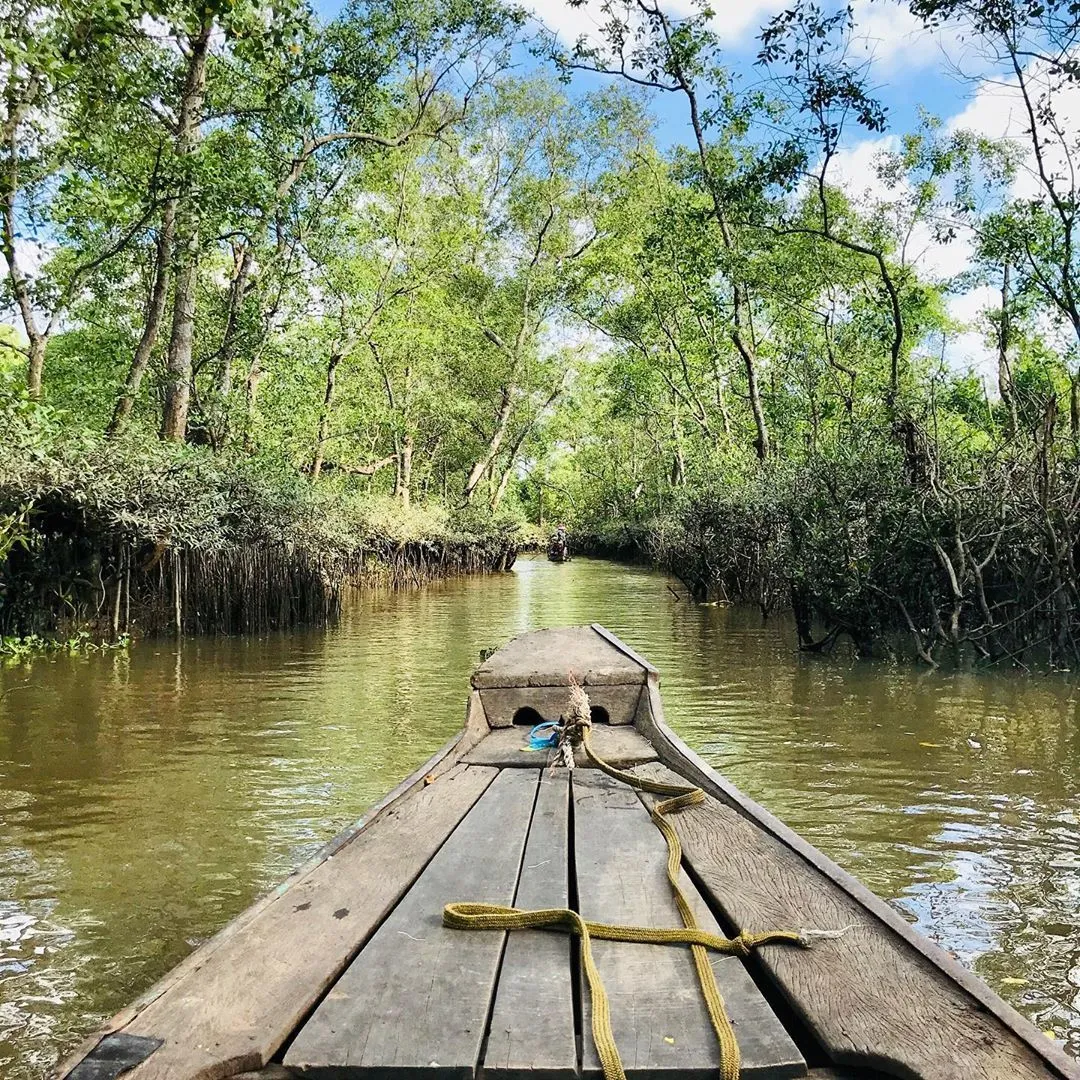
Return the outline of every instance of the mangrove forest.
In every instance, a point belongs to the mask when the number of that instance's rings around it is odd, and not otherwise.
[[[351,0],[332,9],[298,0],[0,1],[0,652],[83,633],[96,642],[157,633],[256,631],[334,621],[350,583],[418,584],[446,574],[508,570],[518,550],[565,526],[573,549],[656,563],[685,584],[676,603],[753,603],[764,615],[791,610],[800,648],[951,662],[1070,669],[1080,658],[1080,10],[1073,0],[883,0],[746,4],[759,25],[734,48],[725,4],[639,0],[560,0],[524,8],[492,0]],[[925,100],[900,105],[888,89],[917,39],[928,69],[947,72],[967,102],[950,119]]]

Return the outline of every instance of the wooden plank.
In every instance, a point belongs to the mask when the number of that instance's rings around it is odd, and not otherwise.
[[[591,628],[618,650],[644,669],[650,676],[658,676],[658,669],[651,663],[601,624],[592,623]]]
[[[487,720],[491,728],[513,727],[520,710],[528,710],[528,715],[538,717],[529,724],[540,720],[556,721],[567,707],[569,691],[566,685],[522,687],[484,688],[479,691]],[[590,685],[586,687],[592,706],[607,713],[606,719],[611,725],[632,724],[639,708],[642,687],[640,683]]]
[[[313,1076],[388,1078],[410,1069],[423,1069],[430,1077],[465,1078],[475,1075],[505,933],[451,930],[442,925],[443,906],[456,900],[510,904],[514,896],[538,783],[538,771],[504,770],[499,775],[453,833],[416,882],[302,1028],[284,1057],[285,1066]]]
[[[710,897],[739,930],[853,927],[838,939],[819,942],[809,951],[777,945],[757,949],[758,961],[836,1065],[879,1067],[887,1073],[933,1080],[1043,1080],[1056,1075],[1033,1049],[1016,1037],[935,966],[796,853],[735,810],[710,797],[705,804],[671,815],[687,862]],[[675,780],[679,777],[659,764],[634,770],[658,779]]]
[[[643,692],[636,725],[653,744],[663,762],[750,821],[813,868],[939,972],[954,987],[999,1021],[1001,1038],[1014,1037],[1029,1047],[1048,1067],[1047,1075],[1080,1080],[1080,1065],[988,987],[982,980],[909,924],[898,912],[764,808],[748,797],[683,743],[666,724],[657,684],[650,679]]]
[[[126,1033],[164,1039],[164,1045],[126,1076],[124,1080],[213,1080],[265,1065],[400,897],[496,776],[495,770],[459,765],[431,784],[422,786],[383,812],[346,845],[275,899],[158,998],[147,1005],[124,1029]]]
[[[568,935],[540,930],[522,930],[508,934],[484,1058],[483,1074],[499,1080],[568,1080],[578,1075],[578,1057],[574,1023],[574,988],[571,969],[571,939]],[[514,905],[527,910],[569,906],[569,772],[543,773]]]
[[[719,1063],[719,1051],[688,948],[595,941],[594,954],[611,1003],[613,1032],[628,1076],[642,1080],[667,1077],[680,1080],[715,1080]],[[657,927],[676,927],[682,925],[666,874],[666,844],[632,789],[597,772],[574,772],[575,856],[579,909],[584,917],[598,921]],[[713,967],[740,1045],[743,1077],[772,1078],[806,1075],[806,1065],[801,1055],[736,956],[715,957]],[[583,1074],[590,1077],[600,1075],[600,1065],[590,1036],[591,1015],[587,993],[583,1010]],[[720,929],[686,875],[681,882],[701,926],[716,933]]]
[[[571,672],[581,681],[608,684],[645,682],[646,667],[629,655],[624,647],[588,625],[537,630],[515,638],[495,652],[477,668],[472,677],[472,685],[480,689],[535,686],[566,686]]]
[[[529,728],[520,726],[494,730],[468,753],[464,759],[468,763],[504,767],[524,767],[539,768],[548,765],[552,755],[550,750],[532,751],[528,749]],[[610,764],[620,767],[625,767],[657,760],[657,754],[648,741],[630,726],[595,725],[592,732],[591,744],[597,755]],[[576,765],[589,768],[589,762],[580,748],[575,755]]]

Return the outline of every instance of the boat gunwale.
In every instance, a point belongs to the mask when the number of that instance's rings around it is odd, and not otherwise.
[[[647,710],[640,710],[635,726],[656,750],[660,761],[727,805],[795,853],[901,938],[946,977],[1004,1025],[1010,1033],[1027,1045],[1057,1073],[1068,1080],[1080,1080],[1080,1064],[1001,997],[978,976],[909,923],[879,896],[765,808],[745,794],[682,741],[666,722],[659,690],[659,679],[653,668],[642,691],[648,695]]]
[[[878,895],[736,786],[683,742],[667,723],[660,694],[658,669],[598,622],[589,628],[646,671],[641,698],[632,727],[651,743],[661,761],[781,843],[899,937],[1029,1049],[1063,1080],[1080,1080],[1080,1065],[972,972],[911,925]],[[85,1040],[58,1065],[54,1076],[62,1080],[109,1035],[124,1028],[189,974],[197,972],[222,944],[248,925],[269,906],[339,852],[432,775],[439,776],[460,763],[491,731],[478,689],[469,686],[464,726],[417,768],[276,885],[254,901]]]
[[[197,972],[219,947],[250,923],[268,907],[369,828],[395,804],[407,797],[433,773],[442,773],[456,765],[488,733],[478,731],[473,715],[474,706],[482,710],[478,698],[474,703],[472,690],[467,707],[465,724],[414,771],[397,784],[359,817],[328,840],[309,858],[289,872],[285,878],[258,897],[162,976],[132,1002],[108,1019],[105,1024],[89,1035],[56,1065],[53,1074],[56,1080],[64,1080],[107,1036],[123,1030],[147,1008],[189,975]],[[480,719],[487,723],[481,712]]]

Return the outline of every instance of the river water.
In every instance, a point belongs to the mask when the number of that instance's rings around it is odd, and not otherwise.
[[[792,627],[743,609],[694,607],[675,599],[661,574],[581,558],[563,566],[525,558],[511,574],[451,581],[413,592],[358,595],[337,630],[266,638],[142,642],[126,653],[46,658],[0,670],[0,1072],[6,1080],[39,1080],[57,1059],[416,767],[458,728],[478,651],[536,627],[601,621],[659,666],[668,720],[687,742],[746,791],[874,889],[1080,1057],[1080,692],[1063,676],[933,673],[906,666],[796,654]]]

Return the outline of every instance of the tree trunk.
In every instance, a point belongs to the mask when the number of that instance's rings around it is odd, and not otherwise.
[[[21,317],[29,345],[28,353],[27,386],[30,397],[35,400],[41,397],[43,371],[49,329],[43,333],[38,328],[28,282],[19,265],[16,247],[16,200],[19,187],[19,129],[41,88],[41,80],[35,72],[30,77],[21,98],[16,92],[16,84],[9,74],[5,90],[7,115],[3,129],[3,141],[7,159],[4,174],[0,181],[2,196],[2,247],[8,269],[10,287]]]
[[[677,417],[672,415],[672,432],[674,447],[674,453],[671,474],[671,487],[684,487],[686,474],[685,459],[681,433],[678,422]]]
[[[402,440],[400,456],[399,491],[398,492],[403,508],[408,509],[410,505],[413,467],[414,441],[413,435],[406,433]]]
[[[254,428],[258,390],[265,373],[262,367],[262,355],[260,350],[251,361],[245,383],[245,400],[246,422],[244,437],[245,449],[251,449],[254,435]]]
[[[336,373],[342,359],[342,353],[332,353],[328,363],[322,411],[320,415],[316,445],[312,463],[311,474],[313,479],[318,479],[321,473],[324,460],[324,446],[329,437],[330,418],[336,383]]]
[[[111,437],[120,433],[127,423],[159,335],[164,316],[168,291],[175,226],[176,200],[171,198],[165,205],[161,229],[156,247],[154,279],[148,304],[145,325],[131,364],[125,384],[117,400],[112,418],[107,429],[107,434]]]
[[[1001,399],[1007,410],[1008,420],[1008,433],[1013,436],[1018,428],[1018,416],[1008,355],[1008,350],[1011,343],[1010,280],[1010,265],[1006,262],[1003,268],[1001,295],[1001,311],[998,332],[998,386]]]
[[[485,452],[476,462],[470,471],[464,490],[464,498],[466,502],[470,501],[477,487],[493,462],[504,440],[512,409],[512,395],[510,387],[506,387],[503,392],[501,404],[497,415],[496,426]]]
[[[758,385],[756,354],[752,343],[744,336],[742,323],[745,305],[749,301],[742,287],[736,282],[732,282],[733,310],[732,340],[743,359],[747,374],[748,393],[756,430],[755,448],[759,460],[764,461],[770,454],[770,442]],[[713,204],[714,213],[725,249],[730,252],[735,248],[734,238],[724,212],[723,199],[710,165],[707,145],[699,112],[696,92],[679,66],[674,73],[688,102],[702,173]]]
[[[521,446],[533,425],[529,424],[522,431],[511,447],[508,462],[490,502],[492,511],[497,510],[505,495],[516,465]]]
[[[47,340],[43,334],[35,334],[30,340],[28,364],[27,385],[29,396],[36,401],[41,397],[43,377]]]
[[[199,228],[198,209],[189,191],[178,206],[174,259],[176,270],[171,333],[167,356],[167,379],[166,400],[160,436],[165,440],[181,442],[186,438],[191,388],[199,246]],[[213,20],[208,18],[203,23],[192,44],[178,122],[177,153],[181,160],[192,155],[198,143],[206,78],[206,66]]]
[[[739,324],[741,312],[741,289],[736,285],[733,291],[736,298],[735,305],[735,325],[732,331],[732,339],[744,361],[747,376],[748,394],[756,430],[755,449],[759,461],[765,461],[770,453],[770,441],[762,404],[757,376],[756,358],[754,352],[744,340]]]
[[[219,392],[223,398],[228,397],[232,389],[232,368],[236,347],[236,339],[239,322],[240,311],[245,295],[253,261],[253,251],[251,245],[245,241],[230,285],[227,309],[226,325],[222,336],[221,355],[221,370],[219,380]]]
[[[543,405],[537,411],[533,417],[521,430],[511,446],[507,465],[491,500],[491,510],[496,510],[504,497],[511,477],[515,468],[519,453],[525,440],[534,428],[540,418],[552,404],[556,401],[563,391],[564,375],[554,387]]]

